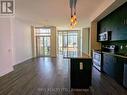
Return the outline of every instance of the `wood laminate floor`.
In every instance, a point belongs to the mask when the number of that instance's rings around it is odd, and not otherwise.
[[[127,90],[118,84],[113,80],[105,75],[104,75],[99,72],[94,68],[93,67],[92,74],[92,87],[91,92],[87,91],[78,92],[80,91],[74,92],[74,91],[70,93],[69,88],[69,61],[68,59],[64,59],[61,57],[56,58],[52,58],[44,57],[46,58],[41,58],[31,59],[24,62],[15,66],[14,69],[14,71],[2,77],[0,77],[0,95],[127,95]]]

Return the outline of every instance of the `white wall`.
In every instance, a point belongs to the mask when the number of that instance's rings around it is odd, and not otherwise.
[[[0,17],[0,76],[2,76],[12,71],[13,71],[13,66],[26,60],[30,58],[32,58],[31,39],[31,29],[30,24],[28,24],[25,22],[21,20],[17,19],[16,19],[13,17]]]
[[[9,17],[5,18],[0,18],[0,76],[2,76],[6,74],[7,73],[11,72],[13,69],[13,61],[12,46],[12,41],[11,34],[12,36],[11,25],[11,18]]]
[[[31,26],[27,23],[24,21],[17,18],[15,20],[15,26],[14,41],[14,46],[15,50],[14,48],[15,54],[15,56],[16,64],[20,63],[28,59],[32,58],[32,53],[31,38]]]

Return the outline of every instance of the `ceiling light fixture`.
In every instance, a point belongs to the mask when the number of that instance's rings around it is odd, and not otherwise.
[[[73,29],[77,24],[77,19],[76,10],[76,6],[77,0],[70,0],[70,6],[71,12],[71,16],[70,23],[71,21],[70,26],[70,28]]]

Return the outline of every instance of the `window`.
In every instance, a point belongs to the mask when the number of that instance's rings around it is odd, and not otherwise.
[[[51,34],[51,30],[50,29],[40,28],[35,28],[36,34],[36,36],[50,36]]]

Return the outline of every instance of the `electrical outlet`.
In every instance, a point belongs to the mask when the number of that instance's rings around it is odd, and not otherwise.
[[[83,62],[80,62],[80,70],[83,70]]]

